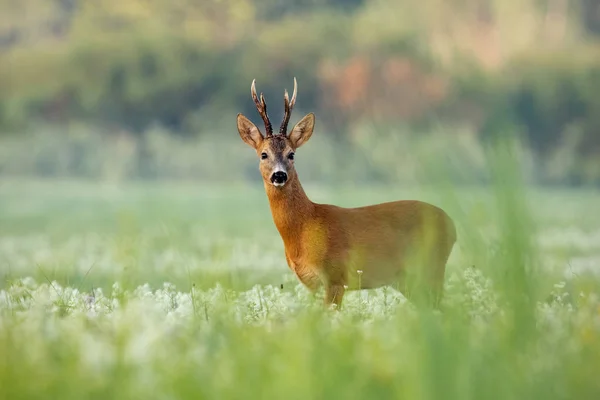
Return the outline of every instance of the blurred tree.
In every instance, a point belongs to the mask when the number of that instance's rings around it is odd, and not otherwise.
[[[72,121],[112,127],[106,131],[130,131],[143,141],[143,132],[157,122],[174,134],[209,134],[213,129],[208,120],[219,121],[239,111],[252,115],[254,107],[248,96],[248,86],[254,77],[269,99],[273,120],[282,115],[282,92],[297,76],[300,86],[299,112],[318,111],[319,119],[341,144],[352,134],[352,128],[374,119],[389,124],[420,126],[432,122],[473,127],[483,138],[506,129],[522,129],[532,149],[540,158],[549,159],[564,143],[567,132],[578,131],[577,153],[591,162],[600,153],[599,54],[598,0],[462,0],[451,2],[440,0],[376,0],[368,2],[361,0],[177,0],[0,0],[0,126],[24,130],[32,121],[67,125]],[[582,13],[575,19],[575,4]]]
[[[279,19],[283,17],[310,13],[327,11],[344,12],[353,12],[365,2],[364,0],[291,0],[287,1],[281,0],[266,0],[257,2],[257,15],[259,19],[270,20],[268,21]]]
[[[596,0],[580,0],[580,13],[581,19],[583,23],[584,28],[590,33],[594,35],[600,35],[600,1]]]

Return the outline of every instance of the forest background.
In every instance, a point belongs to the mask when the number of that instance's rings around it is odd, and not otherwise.
[[[291,91],[296,76],[300,89],[292,123],[311,110],[317,114],[317,131],[300,167],[303,181],[408,182],[419,180],[428,155],[443,150],[445,175],[456,183],[480,183],[489,181],[485,166],[485,147],[495,136],[512,135],[520,139],[524,177],[534,183],[548,185],[600,185],[600,2],[595,0],[400,0],[260,0],[20,0],[0,0],[0,176],[65,177],[117,181],[133,179],[221,180],[225,168],[232,179],[259,179],[255,156],[238,138],[234,122],[238,111],[260,122],[250,96],[250,82],[256,78],[258,90],[264,92],[275,125],[282,117],[284,87]]]

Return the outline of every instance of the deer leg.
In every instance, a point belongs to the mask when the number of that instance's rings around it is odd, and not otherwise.
[[[438,310],[443,296],[444,272],[445,264],[434,263],[433,268],[426,268],[429,266],[422,264],[412,270],[408,271],[405,275],[400,286],[400,290],[407,300],[417,306],[433,307]]]
[[[344,285],[334,284],[328,284],[326,288],[325,305],[328,306],[332,304],[336,304],[336,309],[338,310],[340,309],[345,290]]]

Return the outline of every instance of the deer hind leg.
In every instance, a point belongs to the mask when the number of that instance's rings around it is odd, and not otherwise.
[[[443,296],[445,269],[447,257],[440,257],[436,255],[429,255],[422,258],[411,260],[407,269],[405,270],[401,280],[399,289],[408,300],[415,305],[421,307],[429,307],[438,308]]]
[[[426,263],[418,265],[418,267],[407,282],[409,287],[408,289],[410,300],[416,305],[438,309],[443,295],[445,270],[446,264],[445,260],[437,259],[428,259]]]
[[[335,304],[338,311],[341,306],[343,297],[345,292],[344,286],[339,284],[328,284],[326,288],[325,301],[325,306],[330,306],[331,304]]]
[[[418,239],[408,244],[404,262],[407,267],[403,270],[400,290],[409,301],[418,306],[429,307],[439,309],[443,296],[446,265],[453,247],[455,240],[452,236],[441,234],[443,230],[437,229],[432,231],[424,232]]]
[[[443,299],[444,289],[445,273],[447,265],[449,259],[455,243],[455,240],[451,240],[442,244],[448,249],[444,252],[440,252],[439,256],[436,262],[435,274],[433,278],[432,286],[434,290],[435,295],[434,300],[434,307],[437,309],[441,309],[441,303]]]

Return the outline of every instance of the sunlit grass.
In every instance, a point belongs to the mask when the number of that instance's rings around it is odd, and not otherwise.
[[[595,371],[600,367],[600,281],[598,274],[600,218],[589,206],[600,203],[600,194],[592,192],[523,188],[519,185],[441,190],[436,187],[331,187],[304,185],[311,199],[350,207],[403,198],[419,198],[447,208],[459,226],[459,242],[449,262],[443,313],[417,310],[392,288],[347,293],[341,312],[324,311],[320,301],[299,285],[285,264],[282,242],[274,228],[261,185],[212,186],[173,184],[133,184],[118,187],[69,182],[6,182],[0,186],[0,258],[3,289],[0,293],[0,393],[5,398],[386,398],[434,399],[594,398],[600,391]],[[581,259],[590,260],[585,268],[573,269]]]

